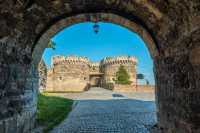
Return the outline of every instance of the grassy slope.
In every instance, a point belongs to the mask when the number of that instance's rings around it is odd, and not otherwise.
[[[38,97],[38,105],[37,120],[39,125],[43,125],[45,128],[44,132],[45,131],[46,132],[50,130],[66,118],[68,114],[71,110],[72,104],[73,104],[73,100],[57,97],[53,96],[49,96],[42,94],[41,93]]]

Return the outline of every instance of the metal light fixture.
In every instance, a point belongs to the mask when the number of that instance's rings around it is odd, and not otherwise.
[[[94,26],[93,27],[94,32],[97,34],[99,31],[100,25],[99,27],[98,22],[95,22]]]

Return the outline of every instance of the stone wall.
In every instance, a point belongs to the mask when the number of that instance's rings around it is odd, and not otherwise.
[[[132,92],[136,91],[136,86],[134,85],[114,85],[113,91],[120,92]]]
[[[37,108],[37,99],[39,84],[39,76],[37,68],[37,65],[35,68],[34,64],[26,73],[26,67],[18,66],[14,66],[12,67],[17,67],[19,69],[12,74],[16,73],[15,74],[15,78],[16,76],[20,79],[16,83],[16,80],[12,79],[11,87],[8,92],[10,93],[4,93],[10,98],[8,99],[4,99],[4,101],[1,101],[0,108],[0,133],[24,133],[31,132],[35,125],[36,114]],[[22,85],[24,82],[23,90],[18,90],[17,87],[18,86]],[[24,76],[26,77],[26,81],[23,80]]]
[[[139,85],[135,88],[136,90],[134,91],[139,92],[151,92],[155,93],[155,85]]]
[[[196,66],[197,65],[192,65],[187,54],[181,55],[175,55],[171,57],[170,56],[157,60],[156,69],[157,77],[156,75],[157,85],[156,90],[157,106],[159,110],[158,113],[158,118],[159,124],[163,132],[167,132],[171,133],[175,132],[180,133],[196,133],[200,132],[199,125],[200,119],[199,115],[200,100],[198,91],[200,87],[197,87],[199,83],[199,71],[200,65]],[[168,80],[172,78],[174,80]],[[195,68],[198,67],[198,71],[197,68]]]
[[[136,85],[138,86],[134,85],[126,85],[114,84],[110,83],[108,84],[104,84],[103,87],[110,90],[118,92],[148,92],[155,93],[155,86],[153,85]]]

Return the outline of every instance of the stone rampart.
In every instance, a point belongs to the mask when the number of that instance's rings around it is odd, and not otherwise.
[[[153,85],[136,85],[138,86],[134,85],[124,85],[109,83],[105,84],[102,85],[103,88],[118,92],[147,92],[154,93],[155,91],[155,86]]]
[[[80,63],[84,64],[88,64],[89,66],[90,62],[86,57],[69,56],[65,57],[66,56],[55,56],[52,58],[52,62],[55,67],[55,65],[64,64],[82,64]]]
[[[155,92],[155,85],[138,85],[136,88],[136,92]]]
[[[108,57],[104,58],[101,62],[101,65],[106,65],[119,64],[123,65],[124,64],[131,63],[136,65],[137,61],[137,59],[136,58],[131,56],[132,57],[126,56],[118,56],[116,57]]]

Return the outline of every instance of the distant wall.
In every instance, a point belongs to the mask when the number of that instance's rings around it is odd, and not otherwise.
[[[53,86],[48,88],[50,89],[46,89],[45,92],[82,92],[88,90],[90,86],[87,82],[83,81],[75,80],[70,81],[72,82],[68,81],[70,82],[63,82],[65,83],[59,82],[52,82],[54,83],[50,86]]]
[[[113,91],[126,92],[135,92],[136,90],[136,86],[134,85],[123,85],[115,84],[114,87]]]
[[[154,92],[155,90],[155,86],[153,85],[138,85],[136,88],[136,85],[124,85],[109,83],[102,85],[103,88],[115,91],[122,92]]]
[[[137,89],[136,91],[143,92],[155,92],[155,85],[139,85],[138,84]]]

